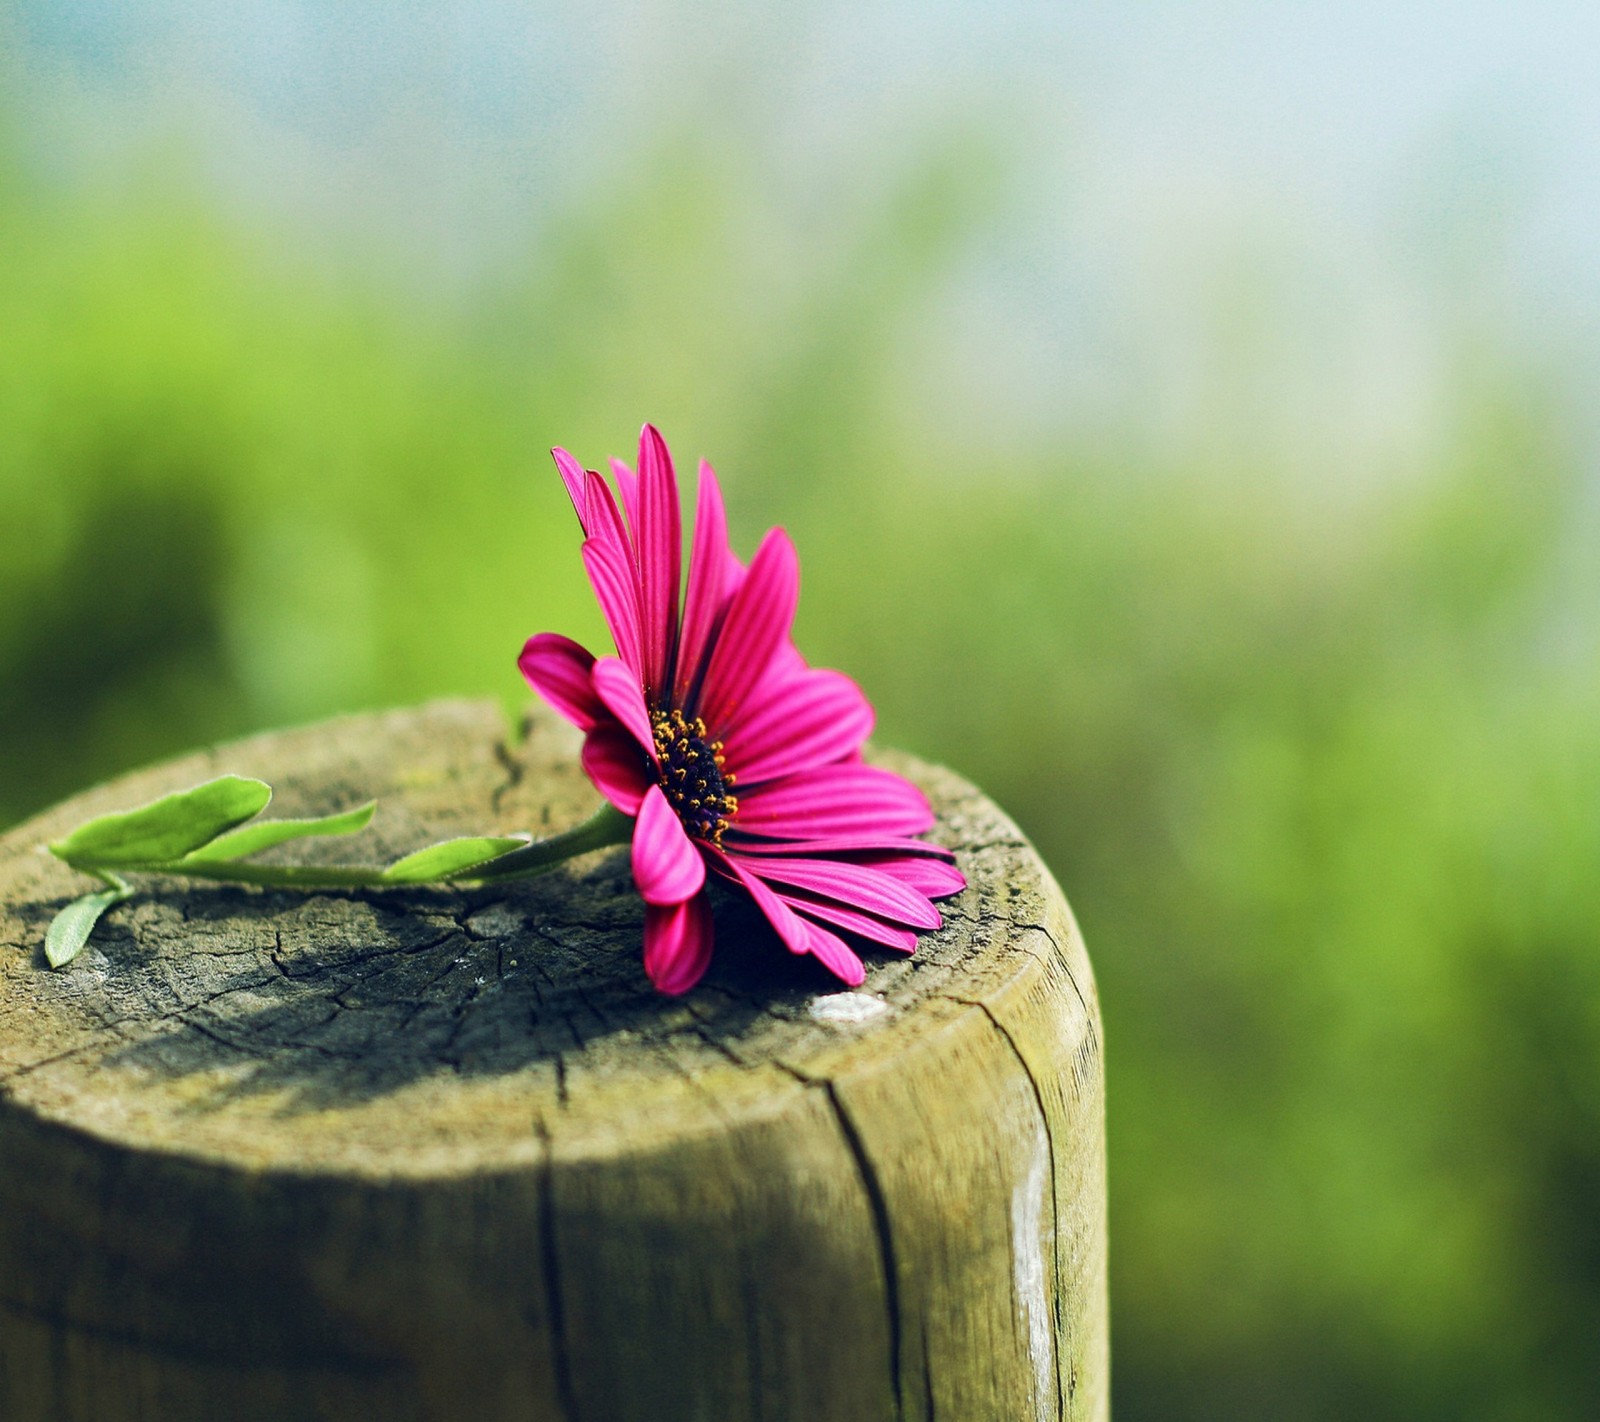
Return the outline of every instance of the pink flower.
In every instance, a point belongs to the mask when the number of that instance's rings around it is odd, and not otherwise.
[[[542,633],[527,641],[518,665],[531,686],[585,733],[582,765],[607,801],[635,821],[631,848],[634,879],[645,904],[644,967],[658,990],[679,995],[697,984],[711,961],[713,928],[706,887],[709,872],[750,896],[791,951],[812,954],[848,985],[863,981],[863,962],[839,932],[911,953],[919,930],[935,929],[942,919],[931,901],[966,885],[949,852],[914,838],[935,821],[927,800],[909,781],[859,759],[875,716],[859,687],[839,671],[810,669],[789,640],[800,587],[796,552],[782,529],[769,530],[747,569],[729,548],[723,500],[711,466],[700,464],[698,507],[686,587],[682,588],[679,495],[671,458],[659,431],[647,424],[641,433],[637,475],[619,460],[611,462],[622,510],[606,480],[558,448],[552,452],[584,529],[583,559],[619,655],[598,657],[558,633]]]

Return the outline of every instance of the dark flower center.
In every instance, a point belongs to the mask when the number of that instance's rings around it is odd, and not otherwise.
[[[658,781],[688,834],[719,845],[729,819],[737,810],[737,798],[728,792],[736,778],[724,768],[723,742],[709,739],[707,729],[701,717],[686,718],[680,710],[651,711],[651,725],[660,763]]]

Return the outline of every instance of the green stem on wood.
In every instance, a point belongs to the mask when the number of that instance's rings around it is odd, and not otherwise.
[[[607,803],[587,820],[572,829],[499,856],[481,865],[429,880],[397,880],[388,878],[385,868],[357,865],[339,866],[267,865],[233,861],[183,860],[118,864],[118,872],[160,874],[215,881],[294,889],[365,888],[410,888],[431,883],[465,883],[498,882],[536,876],[581,853],[629,842],[634,822]],[[73,862],[70,858],[65,861],[84,872],[100,874],[98,866]]]
[[[49,846],[52,853],[77,870],[100,879],[106,888],[76,899],[57,914],[46,934],[46,957],[52,967],[63,967],[77,957],[102,914],[134,892],[122,874],[141,873],[297,890],[399,888],[430,884],[500,883],[538,875],[577,855],[630,841],[634,822],[607,803],[580,825],[540,842],[524,843],[520,836],[466,836],[429,846],[388,865],[286,865],[243,862],[250,854],[293,839],[352,833],[366,826],[373,806],[310,820],[249,822],[272,798],[267,783],[240,776],[223,776],[134,810],[100,817]]]
[[[506,854],[484,866],[486,872],[479,874],[469,872],[461,877],[478,882],[495,882],[538,875],[569,858],[601,848],[630,843],[635,821],[605,802],[594,815],[574,828]]]

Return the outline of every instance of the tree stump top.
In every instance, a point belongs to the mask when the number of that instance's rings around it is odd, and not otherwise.
[[[255,738],[136,774],[90,792],[0,839],[0,1242],[0,1416],[22,1422],[161,1422],[397,1419],[401,1422],[901,1422],[949,1418],[1104,1419],[1108,1410],[1103,1103],[1097,1009],[1086,957],[1059,889],[1011,822],[952,773],[884,755],[927,790],[970,884],[910,959],[877,952],[857,993],[783,948],[751,905],[731,895],[715,903],[718,949],[707,979],[683,1000],[656,995],[640,967],[642,914],[625,849],[603,850],[538,879],[492,888],[299,895],[155,879],[105,917],[86,951],[62,973],[43,966],[47,921],[84,883],[39,847],[79,822],[229,770],[260,775],[278,788],[276,814],[326,813],[378,796],[370,837],[283,847],[348,861],[390,858],[457,832],[564,830],[595,807],[570,729],[540,713],[511,744],[495,706],[450,702]]]
[[[257,736],[137,773],[88,792],[0,838],[0,1107],[131,1151],[163,1153],[231,1171],[417,1180],[515,1170],[546,1160],[600,1161],[782,1115],[810,1087],[865,1072],[962,1061],[959,1038],[1001,998],[1053,991],[1074,1020],[1057,1025],[1098,1067],[1097,1010],[1087,958],[1060,893],[1015,825],[958,775],[894,754],[879,757],[924,787],[940,817],[934,838],[956,850],[970,888],[942,904],[946,927],[921,938],[914,958],[869,949],[865,985],[851,993],[810,960],[790,956],[751,906],[730,894],[716,901],[717,950],[709,976],[684,1000],[657,996],[640,967],[642,915],[625,848],[595,852],[534,880],[488,888],[301,894],[156,880],[104,918],[84,954],[64,972],[47,970],[40,947],[49,918],[85,881],[39,848],[89,816],[128,807],[226,771],[257,775],[276,787],[270,815],[323,814],[376,796],[379,816],[363,836],[272,852],[304,861],[390,858],[450,834],[526,830],[540,837],[579,822],[599,803],[578,765],[576,732],[538,709],[512,741],[494,704],[456,701]]]

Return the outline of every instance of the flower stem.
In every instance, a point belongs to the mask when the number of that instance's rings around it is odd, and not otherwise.
[[[629,842],[634,822],[606,803],[594,815],[574,828],[467,868],[428,879],[391,879],[384,868],[364,865],[271,865],[229,860],[177,860],[119,864],[120,873],[145,873],[291,889],[368,888],[409,888],[427,884],[500,882],[535,876],[574,856],[605,847]],[[88,863],[76,863],[70,858],[66,861],[84,872],[104,876],[102,868]]]
[[[634,821],[606,802],[593,816],[574,828],[499,857],[483,867],[483,874],[470,871],[459,877],[475,882],[496,882],[538,875],[573,857],[601,848],[630,843]]]
[[[260,886],[308,889],[380,887],[387,883],[392,887],[403,887],[385,880],[383,869],[369,866],[332,866],[264,865],[227,861],[185,863],[181,861],[120,866],[124,872],[159,874]]]

